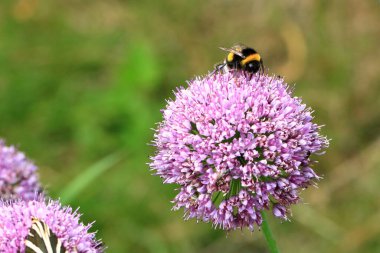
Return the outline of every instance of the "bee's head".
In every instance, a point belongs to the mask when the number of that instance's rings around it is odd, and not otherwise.
[[[246,71],[251,73],[255,73],[259,71],[261,67],[261,65],[260,61],[254,60],[252,61],[250,61],[244,64],[243,69]]]

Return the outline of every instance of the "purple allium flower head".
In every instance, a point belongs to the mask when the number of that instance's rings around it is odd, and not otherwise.
[[[217,227],[227,230],[246,227],[253,231],[254,224],[261,225],[262,220],[261,211],[265,209],[272,210],[274,216],[286,219],[289,212],[289,206],[299,201],[299,191],[307,187],[319,178],[311,168],[313,163],[310,156],[328,146],[328,140],[317,133],[321,127],[312,122],[311,109],[301,102],[300,98],[294,97],[283,79],[262,75],[249,78],[243,73],[218,73],[193,80],[189,84],[188,88],[179,88],[175,94],[175,101],[169,101],[163,113],[163,120],[156,131],[154,141],[157,151],[150,164],[151,168],[166,182],[180,185],[179,192],[174,200],[174,209],[184,208],[186,218],[194,218],[212,223]]]
[[[22,152],[18,151],[15,147],[11,146],[6,146],[3,140],[0,140],[0,198],[5,199],[11,199],[20,198],[26,200],[30,200],[34,198],[41,190],[37,173],[37,168],[32,162],[28,160]]]
[[[69,207],[64,207],[57,201],[50,200],[46,201],[41,197],[34,200],[25,201],[21,200],[2,202],[0,204],[0,252],[8,253],[25,252],[25,241],[28,235],[28,231],[32,225],[32,219],[38,219],[44,222],[54,234],[62,243],[65,248],[68,252],[89,253],[94,253],[103,252],[100,242],[95,239],[95,234],[87,232],[92,224],[84,225],[79,221],[80,215]]]

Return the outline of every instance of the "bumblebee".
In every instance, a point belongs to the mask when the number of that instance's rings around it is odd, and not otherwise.
[[[221,50],[229,52],[227,56],[223,63],[217,64],[213,73],[224,69],[227,70],[240,70],[252,74],[259,72],[259,74],[264,73],[264,68],[263,61],[260,55],[254,49],[241,44],[237,44],[230,48],[226,48],[220,47]]]

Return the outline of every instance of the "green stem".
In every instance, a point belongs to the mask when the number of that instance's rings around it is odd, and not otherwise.
[[[270,229],[267,219],[266,213],[263,211],[261,212],[263,221],[261,226],[270,251],[272,253],[279,253],[279,251],[277,247],[276,242]]]

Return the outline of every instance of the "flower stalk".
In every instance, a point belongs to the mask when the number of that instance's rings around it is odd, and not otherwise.
[[[263,210],[261,213],[263,220],[261,227],[265,238],[267,242],[270,253],[279,253],[279,251],[277,247],[276,240],[275,240],[270,228],[268,221],[268,219],[266,214]]]

